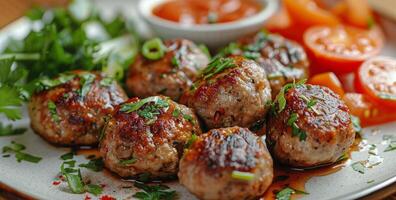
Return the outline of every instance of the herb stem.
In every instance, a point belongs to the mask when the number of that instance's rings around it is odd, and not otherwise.
[[[8,59],[15,58],[16,61],[29,60],[39,60],[41,57],[39,53],[12,53],[8,54],[1,54],[0,56],[0,60],[4,59]]]

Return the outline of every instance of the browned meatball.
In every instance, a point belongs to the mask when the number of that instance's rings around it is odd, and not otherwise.
[[[186,150],[184,155],[180,162],[180,170],[178,174],[180,182],[183,185],[200,199],[221,200],[225,199],[230,200],[253,199],[264,193],[271,183],[273,178],[273,161],[262,139],[254,134],[246,128],[232,127],[228,128],[214,129],[202,135],[195,140],[190,148]]]
[[[197,119],[192,110],[182,105],[176,103],[166,97],[160,96],[156,96],[143,99],[133,98],[125,103],[121,104],[119,108],[108,122],[103,132],[103,138],[100,142],[99,149],[107,168],[123,177],[137,177],[144,174],[149,174],[151,179],[166,178],[171,175],[175,175],[178,169],[179,158],[181,157],[184,147],[193,134],[200,134],[201,132]]]
[[[282,99],[279,95],[274,105],[274,113],[271,113],[267,125],[268,131],[266,140],[269,148],[275,158],[282,163],[295,167],[313,167],[333,163],[348,150],[354,141],[355,135],[348,108],[335,93],[326,87],[298,84],[285,91],[284,99],[286,104],[282,110]]]
[[[240,57],[232,57],[228,58],[218,58],[213,60],[203,72],[201,77],[194,83],[193,87],[184,94],[181,99],[182,103],[192,108],[196,111],[197,115],[201,117],[209,129],[215,128],[237,126],[248,127],[265,116],[268,109],[268,104],[271,100],[271,90],[265,72],[256,62]]]
[[[113,112],[114,106],[125,101],[127,97],[124,91],[114,80],[105,77],[97,72],[76,71],[62,74],[58,78],[52,79],[46,79],[39,82],[42,90],[33,94],[28,106],[32,129],[38,134],[48,141],[58,145],[97,145],[99,134],[104,125],[106,116]]]
[[[253,37],[246,37],[235,43],[230,44],[222,53],[226,55],[242,55],[259,63],[265,70],[272,89],[272,96],[274,99],[284,84],[301,80],[308,77],[308,70],[309,62],[303,48],[297,43],[274,34],[268,34],[264,32],[259,32]]]
[[[207,66],[209,61],[207,55],[191,41],[183,39],[177,39],[173,40],[168,40],[164,42],[167,50],[164,56],[158,60],[150,60],[141,55],[138,56],[134,64],[130,67],[127,79],[127,86],[130,92],[134,95],[142,98],[157,95],[163,95],[168,96],[173,100],[177,101],[185,90],[189,88],[197,77],[200,70]]]

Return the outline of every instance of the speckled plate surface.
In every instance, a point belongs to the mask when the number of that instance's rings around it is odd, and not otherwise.
[[[396,181],[396,151],[383,152],[390,142],[383,139],[383,135],[396,135],[396,123],[391,123],[383,125],[364,129],[363,134],[364,139],[361,146],[361,151],[357,151],[352,153],[351,159],[347,161],[341,169],[336,172],[329,175],[314,177],[309,180],[305,186],[305,190],[310,194],[301,196],[302,199],[354,199],[363,196],[380,189]],[[7,124],[10,123],[17,127],[24,127],[29,128],[25,134],[16,136],[4,137],[0,137],[0,148],[9,144],[12,140],[27,146],[26,152],[43,157],[43,159],[40,163],[36,164],[25,162],[18,163],[13,155],[7,158],[0,157],[0,183],[18,192],[30,197],[40,199],[66,199],[70,200],[79,199],[84,199],[87,194],[73,194],[68,191],[66,183],[62,183],[58,185],[53,184],[59,175],[60,167],[62,161],[59,156],[71,150],[67,148],[57,148],[47,143],[34,133],[29,127],[29,119],[25,113],[23,120],[12,122],[8,121],[4,118],[0,118],[0,121]],[[133,187],[132,182],[122,180],[115,176],[105,172],[94,172],[82,169],[83,179],[89,179],[92,183],[105,185],[103,195],[107,194],[120,199],[133,199],[132,195],[138,190]],[[104,13],[110,15],[116,10],[122,10],[129,15],[136,15],[134,9],[135,1],[128,1],[114,0],[112,1],[97,1],[98,7],[103,9]],[[16,36],[23,36],[25,32],[29,29],[29,25],[26,20],[21,19],[0,31],[0,47],[3,45],[7,37],[11,35]],[[176,190],[180,199],[197,199],[176,181],[165,184]],[[372,162],[372,167],[366,169],[364,174],[358,173],[352,169],[351,164],[357,161],[368,160]],[[392,56],[396,56],[396,47],[391,46],[387,46],[382,54]],[[377,145],[378,156],[369,158],[369,147],[373,144]],[[77,163],[83,163],[87,162],[84,155],[75,156]],[[140,23],[138,28],[145,30]],[[90,195],[92,199],[98,198]]]

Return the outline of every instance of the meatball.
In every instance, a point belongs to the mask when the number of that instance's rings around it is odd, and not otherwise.
[[[304,79],[308,77],[308,72],[309,62],[303,48],[297,43],[274,34],[268,34],[264,32],[259,32],[253,37],[248,37],[240,39],[238,42],[230,44],[222,53],[226,55],[242,55],[259,63],[264,68],[267,73],[268,79],[270,83],[272,91],[272,97],[275,97],[283,86],[287,83]]]
[[[178,174],[180,183],[200,199],[220,200],[223,199],[233,200],[248,199],[253,199],[263,194],[272,182],[273,176],[273,162],[263,140],[245,128],[235,127],[214,129],[202,135],[195,140],[190,148],[186,150],[180,162],[180,170]]]
[[[97,72],[76,71],[65,73],[54,79],[42,79],[39,83],[40,89],[32,95],[31,99],[28,106],[29,115],[31,120],[31,126],[34,131],[48,141],[54,144],[67,146],[80,145],[97,145],[99,134],[105,123],[105,118],[113,112],[115,106],[127,99],[126,94],[116,81]]]
[[[290,84],[285,87],[284,99],[281,97],[282,92],[278,95],[274,105],[273,113],[271,113],[267,122],[267,129],[268,131],[266,140],[269,148],[274,158],[283,163],[294,167],[307,168],[334,163],[347,151],[354,141],[355,134],[349,111],[346,105],[340,100],[339,96],[329,89],[325,87],[311,85],[297,84],[294,85]]]
[[[200,70],[204,68],[208,64],[209,60],[207,55],[191,41],[183,39],[177,39],[173,40],[168,40],[164,42],[167,50],[164,56],[158,60],[151,60],[146,58],[142,55],[138,56],[134,64],[130,68],[126,83],[129,91],[134,95],[141,98],[157,95],[163,95],[168,96],[173,100],[178,101],[178,100],[185,90],[189,88],[197,77]]]
[[[256,62],[240,57],[234,57],[224,58],[218,57],[211,62],[203,72],[200,78],[194,83],[193,87],[184,94],[180,101],[184,104],[194,109],[199,117],[201,117],[208,129],[235,126],[245,127],[249,127],[261,119],[266,115],[268,108],[268,104],[271,100],[271,90],[265,72]]]
[[[174,102],[167,97],[159,96],[153,96],[141,100],[134,98],[120,105],[116,110],[104,129],[102,138],[100,142],[99,149],[107,168],[123,177],[138,177],[141,175],[149,175],[149,179],[155,179],[168,178],[175,175],[178,169],[179,158],[181,157],[184,147],[193,134],[200,134],[201,132],[197,119],[192,110],[183,105],[178,104]]]

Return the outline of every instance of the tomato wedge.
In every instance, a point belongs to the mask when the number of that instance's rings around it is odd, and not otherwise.
[[[380,56],[371,59],[363,63],[359,69],[355,76],[355,86],[356,90],[368,95],[372,100],[378,102],[379,104],[393,108],[396,108],[396,59],[387,57]]]
[[[294,22],[302,26],[307,27],[318,25],[329,25],[331,26],[340,24],[338,18],[328,11],[321,8],[312,0],[283,0],[284,4],[289,12],[290,15]]]
[[[322,68],[326,70],[341,74],[352,72],[358,69],[359,67],[365,60],[378,54],[383,46],[383,41],[381,36],[376,32],[352,27],[342,26],[331,27],[327,26],[316,26],[308,29],[304,34],[304,43],[307,48],[309,56],[313,62],[313,66]]]
[[[327,72],[327,73],[318,74],[310,78],[308,81],[309,84],[318,85],[324,86],[327,87],[342,97],[344,94],[345,93],[342,87],[342,85],[341,83],[335,74],[331,72]]]
[[[367,96],[363,94],[355,93],[346,93],[343,98],[343,100],[350,110],[351,114],[360,118],[361,124],[364,127],[381,124],[389,122],[396,120],[396,114],[393,110],[379,105],[374,102]]]

